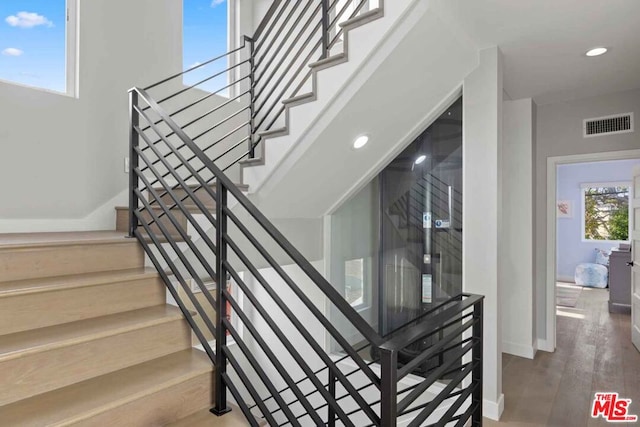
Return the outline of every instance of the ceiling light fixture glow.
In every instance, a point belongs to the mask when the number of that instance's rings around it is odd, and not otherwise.
[[[356,149],[359,149],[363,147],[368,143],[369,139],[369,137],[365,135],[357,137],[353,143],[353,147]]]
[[[415,160],[415,164],[418,165],[422,163],[426,159],[426,155],[421,155]]]
[[[607,48],[603,47],[598,47],[596,48],[590,49],[590,50],[586,52],[586,56],[592,57],[599,56],[607,52],[608,50]]]

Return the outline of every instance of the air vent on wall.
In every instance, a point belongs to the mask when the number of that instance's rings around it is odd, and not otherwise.
[[[625,114],[621,114],[610,116],[588,119],[584,119],[583,132],[583,137],[592,137],[607,134],[607,135],[614,134],[634,132],[633,113],[627,113]]]

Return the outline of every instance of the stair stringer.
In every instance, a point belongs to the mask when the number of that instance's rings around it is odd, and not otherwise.
[[[379,48],[388,36],[393,33],[420,0],[397,0],[390,2],[381,2],[378,8],[365,13],[362,17],[358,17],[343,23],[344,32],[342,45],[343,53],[335,53],[327,59],[309,65],[313,70],[310,83],[312,90],[311,94],[303,93],[293,98],[282,100],[285,107],[283,123],[261,134],[263,139],[257,147],[257,158],[242,161],[242,182],[251,185],[251,192],[257,192],[277,167],[280,162],[291,149],[297,145],[306,132],[320,120],[327,109],[350,83],[356,73]],[[297,98],[305,95],[310,96],[302,99]]]
[[[271,218],[311,218],[328,214],[365,184],[439,116],[460,95],[463,80],[478,64],[478,50],[458,28],[450,25],[440,17],[439,1],[417,1],[408,6],[372,53],[361,59],[356,70],[351,67],[352,61],[318,72],[318,101],[293,108],[290,113],[290,135],[268,141],[266,165],[244,169],[245,183],[249,184],[253,199],[263,212]],[[350,74],[349,79],[327,100],[323,98],[333,80],[341,75]],[[371,32],[352,32],[349,44],[353,47],[374,32],[374,26],[388,18],[367,25]],[[354,139],[364,133],[371,135],[370,143],[362,150],[354,150],[351,145]]]

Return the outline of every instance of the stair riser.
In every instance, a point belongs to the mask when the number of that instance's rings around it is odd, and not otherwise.
[[[30,279],[96,272],[140,268],[144,266],[144,257],[142,249],[135,240],[130,242],[81,245],[63,245],[34,248],[4,249],[0,251],[0,281],[10,281]]]
[[[24,331],[111,314],[164,304],[166,301],[164,284],[157,278],[148,278],[109,284],[65,289],[12,296],[0,298],[0,335]]]
[[[62,426],[101,427],[108,426],[162,426],[185,417],[199,410],[213,406],[213,374],[208,372],[186,381],[158,391],[152,394],[143,396],[137,400],[112,408],[101,413],[85,417],[79,416],[75,421],[58,424]]]
[[[211,211],[215,211],[215,202],[213,198],[205,188],[201,188],[192,190],[196,196],[204,205],[207,208]],[[200,210],[184,189],[174,189],[174,194],[181,200],[186,197],[182,202],[188,209],[195,210]],[[168,206],[170,206],[176,202],[168,193],[160,198]],[[215,193],[215,186],[212,191]],[[150,199],[153,204],[152,196]],[[161,192],[157,193],[161,195]]]
[[[190,330],[182,318],[167,322],[85,342],[80,342],[60,348],[29,354],[0,363],[0,378],[12,387],[0,388],[0,405],[6,404],[105,374],[175,352],[189,348],[191,344]]]
[[[128,232],[129,228],[129,214],[128,210],[118,209],[116,211],[116,231]],[[187,218],[176,207],[172,212],[173,217],[177,220],[180,226],[183,230],[187,231]],[[178,235],[178,232],[168,216],[166,215],[160,218],[160,222],[165,225],[171,235]],[[142,215],[145,221],[150,222],[153,220],[151,213],[145,211]],[[155,222],[150,226],[154,233],[161,234],[160,227]],[[162,211],[154,211],[154,215],[160,215]]]

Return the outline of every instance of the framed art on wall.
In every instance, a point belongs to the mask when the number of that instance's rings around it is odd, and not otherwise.
[[[569,200],[558,200],[556,206],[557,219],[558,218],[572,218],[573,216],[573,209],[572,202]]]

